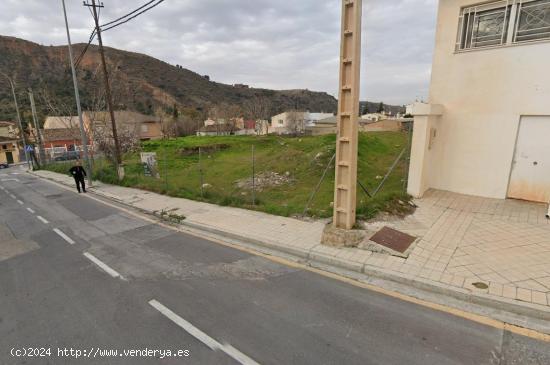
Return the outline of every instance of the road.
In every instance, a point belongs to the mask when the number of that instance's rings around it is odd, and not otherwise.
[[[213,242],[157,225],[148,220],[27,174],[9,168],[0,173],[0,364],[344,364],[550,364],[550,345],[359,287],[305,270],[285,265]],[[51,356],[35,357],[12,357],[13,351],[34,348],[51,349]],[[170,350],[175,357],[159,352],[146,354],[145,350]],[[120,351],[107,356],[99,350]],[[132,356],[124,351],[141,350]]]

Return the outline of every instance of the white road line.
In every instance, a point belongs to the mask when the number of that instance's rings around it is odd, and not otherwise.
[[[226,343],[222,344],[212,338],[172,311],[156,300],[152,300],[148,303],[162,314],[179,326],[191,335],[206,345],[206,346],[215,351],[220,350],[241,364],[246,365],[260,365],[256,361],[241,352],[232,346]]]
[[[37,216],[37,220],[38,219],[45,224],[48,224],[49,222],[41,216]]]
[[[14,199],[18,199],[17,198],[15,195],[11,194],[9,194],[10,197]]]
[[[31,208],[27,207],[26,209],[28,209],[26,210],[33,214],[35,214],[35,211]]]
[[[87,252],[84,252],[83,255],[89,259],[91,261],[98,266],[107,273],[114,278],[119,278],[123,280],[127,280],[125,278],[116,271],[98,259],[94,256]]]
[[[24,202],[20,200],[17,200],[17,201],[20,205],[24,205]]]
[[[56,233],[66,241],[70,244],[73,245],[75,244],[75,241],[73,240],[63,232],[60,229],[56,228],[52,230]]]

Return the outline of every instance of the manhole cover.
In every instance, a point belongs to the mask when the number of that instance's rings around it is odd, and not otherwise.
[[[405,253],[410,246],[417,238],[404,233],[388,227],[384,227],[378,232],[369,239],[376,243],[401,253]]]

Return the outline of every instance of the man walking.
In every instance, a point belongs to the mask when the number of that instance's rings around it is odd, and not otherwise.
[[[76,165],[72,167],[69,171],[75,180],[76,186],[79,193],[81,193],[81,186],[82,188],[82,192],[86,193],[85,182],[86,172],[84,168],[82,166],[80,160],[76,161]]]

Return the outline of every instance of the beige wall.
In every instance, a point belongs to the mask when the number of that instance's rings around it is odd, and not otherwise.
[[[0,143],[0,163],[8,163],[7,159],[6,152],[11,152],[12,154],[14,163],[18,163],[20,162],[19,157],[19,152],[17,144],[17,142],[2,142],[4,143]],[[6,148],[3,147],[6,146]]]
[[[506,197],[519,123],[521,115],[550,115],[550,74],[549,70],[550,42],[506,46],[455,53],[459,14],[461,7],[479,3],[469,0],[440,0],[435,49],[429,103],[443,105],[442,117],[431,118],[427,128],[435,128],[437,135],[425,157],[430,163],[423,177],[425,188],[435,188],[468,194],[500,198]],[[420,129],[417,133],[424,134],[428,131]],[[427,138],[414,138],[419,141]]]

